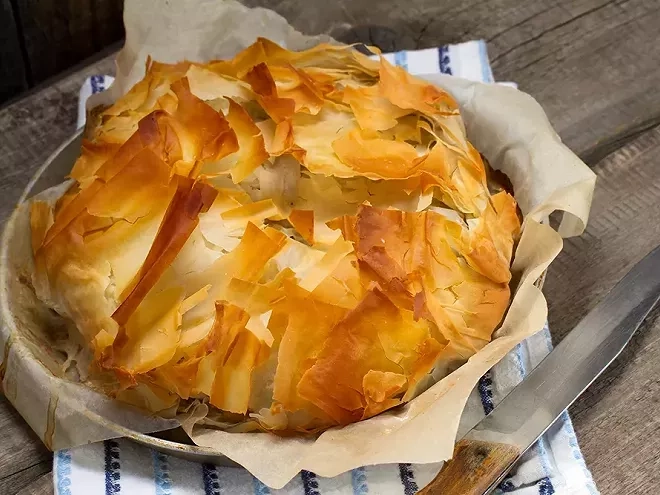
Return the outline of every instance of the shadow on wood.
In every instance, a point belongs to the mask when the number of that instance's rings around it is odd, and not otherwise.
[[[123,37],[123,0],[0,0],[0,103],[80,62],[119,40]]]

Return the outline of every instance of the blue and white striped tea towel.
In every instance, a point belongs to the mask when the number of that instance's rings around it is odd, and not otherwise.
[[[117,494],[200,495],[284,494],[289,495],[411,495],[432,480],[440,465],[384,465],[359,468],[334,478],[321,478],[310,472],[304,471],[281,490],[271,490],[243,469],[192,463],[159,453],[126,440],[118,439],[60,451],[55,454],[53,471],[56,495],[113,495]],[[590,473],[585,464],[569,416],[565,413],[523,458],[500,487],[498,493],[511,493],[517,495],[593,495],[598,493]],[[482,378],[468,400],[465,414],[473,425],[486,414],[548,354],[552,347],[548,327],[524,341]],[[494,82],[483,40],[432,49],[387,54],[385,58],[415,74],[439,72],[485,82]],[[112,80],[107,76],[96,76],[87,80],[81,91],[81,127],[84,122],[84,101],[91,94],[105,89]]]

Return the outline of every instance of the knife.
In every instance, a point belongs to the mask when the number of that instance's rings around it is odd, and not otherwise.
[[[632,268],[595,308],[589,312],[552,352],[481,421],[456,444],[452,459],[446,462],[434,480],[417,495],[481,495],[489,493],[496,488],[514,464],[580,395],[612,362],[621,352],[660,298],[660,245]]]

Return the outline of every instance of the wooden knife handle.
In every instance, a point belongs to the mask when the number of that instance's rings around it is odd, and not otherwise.
[[[511,466],[520,455],[520,449],[512,445],[464,439],[456,444],[452,459],[446,462],[441,470],[431,483],[417,493],[419,495],[483,495]]]

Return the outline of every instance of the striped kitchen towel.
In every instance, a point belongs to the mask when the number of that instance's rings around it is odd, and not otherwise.
[[[281,490],[271,490],[243,469],[193,463],[159,453],[126,440],[119,439],[58,451],[55,456],[53,473],[56,495],[145,494],[165,495],[176,494],[234,495],[249,494],[339,495],[390,494],[412,495],[434,478],[441,465],[415,465],[405,464],[362,467],[334,478],[323,478],[305,470]],[[527,453],[501,485],[497,493],[512,493],[516,495],[593,495],[598,493],[581,453],[569,418],[566,412]],[[552,348],[548,327],[523,342],[483,377],[469,398],[462,420],[463,431],[480,420],[548,354]],[[385,54],[387,59],[415,74],[443,73],[484,82],[494,82],[483,40],[431,49]],[[111,81],[107,76],[96,76],[87,80],[81,91],[81,127],[84,123],[84,106],[87,96],[108,86]]]

